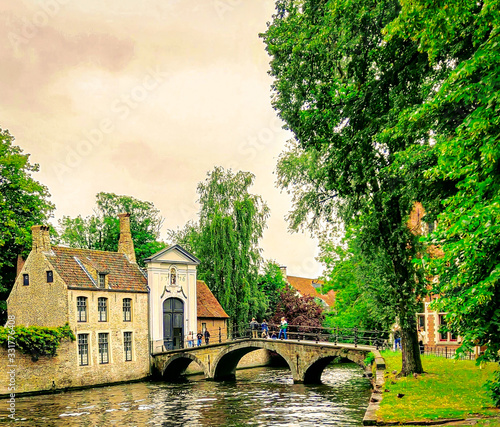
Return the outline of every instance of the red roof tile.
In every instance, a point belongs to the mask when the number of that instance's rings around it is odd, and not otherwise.
[[[197,317],[200,318],[230,318],[225,312],[220,304],[210,290],[204,281],[197,280]]]
[[[313,285],[313,283],[324,284],[324,282],[320,280],[299,277],[293,276],[287,276],[287,280],[290,285],[299,292],[302,296],[307,295],[323,300],[329,307],[333,307],[335,300],[335,293],[333,290],[329,291],[326,295],[319,293]]]
[[[46,256],[57,272],[66,283],[69,288],[73,287],[94,289],[98,289],[98,273],[105,273],[107,276],[107,289],[126,291],[148,292],[147,285],[147,280],[136,264],[130,263],[124,254],[116,252],[112,252],[52,246],[53,255]]]

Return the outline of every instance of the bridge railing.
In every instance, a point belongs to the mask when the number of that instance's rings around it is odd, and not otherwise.
[[[209,329],[210,335],[208,342],[205,337],[202,338],[200,344],[196,334],[192,340],[187,337],[174,341],[166,338],[162,340],[151,341],[150,346],[151,353],[154,354],[170,350],[190,348],[200,345],[215,344],[238,340],[253,338],[266,339],[277,339],[282,338],[288,340],[337,343],[352,344],[356,347],[360,345],[374,346],[379,349],[388,347],[389,335],[389,331],[368,330],[358,329],[360,328],[318,327],[295,324],[289,324],[286,331],[286,336],[279,336],[280,325],[274,324],[267,324],[267,331],[259,324],[258,329],[251,329],[249,325],[235,325],[231,328],[217,328]]]

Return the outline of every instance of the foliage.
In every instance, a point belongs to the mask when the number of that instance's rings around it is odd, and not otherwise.
[[[445,256],[439,258],[425,257],[424,262],[430,276],[439,275],[439,282],[432,291],[440,295],[436,309],[447,312],[448,329],[462,337],[462,351],[468,351],[475,345],[485,346],[486,350],[479,360],[498,360],[500,347],[500,225],[500,81],[498,77],[500,66],[499,32],[500,26],[498,1],[487,0],[475,2],[449,1],[444,8],[438,3],[417,0],[402,2],[401,14],[388,28],[388,37],[414,38],[422,51],[428,53],[431,66],[449,69],[435,92],[409,117],[402,117],[394,133],[416,128],[434,138],[438,162],[426,172],[426,179],[433,182],[441,180],[454,184],[458,191],[444,201],[444,211],[438,217],[437,231],[428,238],[427,243],[439,244]]]
[[[367,366],[371,365],[375,360],[375,355],[371,352],[370,351],[364,360],[364,364]]]
[[[258,287],[258,272],[261,260],[258,244],[264,230],[269,211],[267,206],[258,195],[249,194],[249,189],[255,178],[252,173],[240,171],[234,173],[221,167],[217,167],[207,174],[207,179],[198,185],[199,202],[201,206],[199,223],[187,223],[184,229],[169,233],[171,239],[191,250],[201,261],[198,267],[198,276],[205,281],[230,318],[240,326],[245,328],[250,317],[263,317],[267,308],[265,297]]]
[[[417,339],[415,316],[421,295],[425,292],[424,282],[412,262],[421,249],[418,239],[407,227],[408,215],[416,201],[433,194],[437,204],[446,195],[440,181],[431,186],[421,178],[421,170],[437,162],[430,138],[416,130],[412,132],[387,133],[398,121],[401,114],[411,115],[433,92],[446,68],[430,67],[426,54],[419,53],[416,41],[395,36],[384,41],[382,30],[399,15],[400,7],[398,0],[355,0],[305,1],[277,0],[273,21],[263,36],[271,59],[271,75],[275,78],[273,104],[295,138],[281,157],[278,166],[278,184],[293,194],[294,208],[289,218],[292,229],[303,227],[315,230],[324,222],[342,221],[346,229],[356,229],[356,244],[364,260],[376,259],[377,273],[382,275],[378,284],[378,294],[387,296],[387,312],[394,318],[399,317],[403,333],[403,374],[422,371]],[[401,167],[400,154],[415,147],[419,148],[405,165]]]
[[[55,356],[58,348],[63,339],[70,339],[73,341],[76,339],[68,323],[65,325],[57,328],[33,326],[27,326],[18,325],[13,328],[14,333],[13,335],[15,342],[15,348],[25,354],[31,355],[34,361],[38,360],[40,356]],[[0,327],[0,344],[7,348],[8,344],[8,337],[12,328],[4,327]]]
[[[341,246],[335,245],[330,239],[324,238],[320,240],[320,253],[319,260],[325,265],[324,276],[326,281],[322,291],[327,292],[332,288],[335,292],[335,310],[326,314],[325,326],[329,327],[352,328],[356,327],[367,330],[389,330],[393,320],[393,313],[389,312],[386,308],[395,297],[391,293],[397,290],[385,283],[386,277],[384,269],[385,263],[383,259],[384,254],[381,250],[373,254],[370,258],[358,247],[355,234],[351,231],[347,234]],[[386,289],[386,292],[378,292],[382,288]]]
[[[54,205],[48,201],[50,195],[47,187],[34,180],[31,175],[39,170],[39,165],[29,163],[29,154],[24,154],[20,147],[13,145],[14,137],[6,130],[0,129],[0,261],[0,325],[6,321],[6,299],[15,281],[16,269],[16,262],[18,255],[27,256],[31,247],[31,226],[39,224],[45,224],[53,211]]]
[[[317,328],[321,328],[324,319],[323,308],[317,303],[313,297],[308,295],[300,296],[294,288],[287,284],[284,289],[280,292],[280,299],[274,314],[269,323],[271,325],[279,325],[282,317],[285,317],[288,323],[290,331],[308,332],[309,327]]]
[[[494,403],[496,407],[500,407],[500,369],[497,369],[493,374],[491,378],[485,383],[485,387]]]
[[[130,219],[130,226],[137,262],[140,266],[144,266],[143,260],[165,247],[164,243],[158,240],[163,220],[159,210],[151,202],[141,201],[130,196],[122,196],[111,193],[100,192],[96,196],[96,207],[93,215],[86,218],[79,216],[75,218],[65,216],[58,222],[61,230],[59,241],[72,247],[111,251],[117,251],[120,232],[118,214],[126,212],[131,214]]]
[[[267,300],[267,310],[264,316],[269,319],[273,314],[280,300],[280,291],[285,288],[286,282],[283,276],[279,265],[272,261],[267,261],[264,266],[264,271],[259,277],[259,288],[264,294]]]
[[[386,363],[386,380],[384,389],[390,390],[384,393],[377,415],[381,421],[386,423],[418,421],[422,423],[426,421],[441,419],[467,418],[481,416],[497,416],[499,412],[491,407],[493,403],[488,397],[482,386],[487,378],[491,376],[497,366],[495,363],[487,363],[480,367],[470,360],[455,360],[439,357],[426,355],[422,357],[425,373],[416,377],[411,376],[402,378],[394,376],[391,372],[401,370],[401,358],[399,354],[391,351],[385,351],[381,353]],[[397,397],[399,393],[405,395],[401,398]]]

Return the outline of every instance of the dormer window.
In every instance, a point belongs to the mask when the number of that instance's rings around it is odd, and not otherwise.
[[[175,268],[171,268],[170,275],[170,284],[172,285],[176,285],[176,270]]]
[[[23,274],[23,286],[28,286],[29,284],[29,275],[27,274]]]
[[[50,270],[46,272],[47,282],[48,283],[52,283],[53,281],[53,271]]]
[[[98,284],[99,288],[106,288],[106,274],[102,273],[99,273],[98,276]]]

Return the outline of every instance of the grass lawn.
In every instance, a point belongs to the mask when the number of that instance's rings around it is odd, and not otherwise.
[[[384,390],[390,390],[383,393],[383,398],[377,416],[380,421],[389,422],[399,421],[400,422],[434,420],[442,418],[468,418],[477,416],[490,417],[500,417],[500,410],[494,407],[483,386],[486,381],[499,365],[495,363],[488,363],[481,368],[472,361],[453,360],[434,356],[422,356],[422,361],[425,373],[417,377],[397,378],[391,371],[401,372],[401,352],[384,351],[382,355],[386,363],[386,380]],[[397,397],[398,393],[405,395],[401,398]],[[500,424],[483,424],[485,425],[500,425]]]

